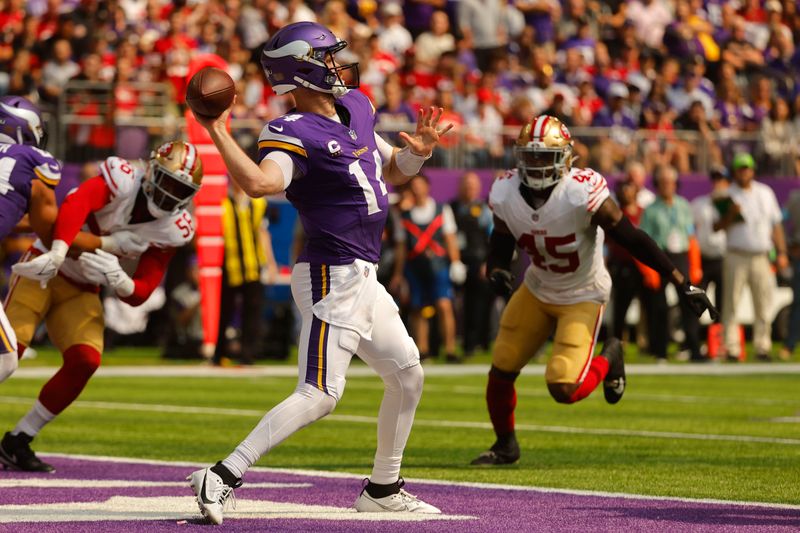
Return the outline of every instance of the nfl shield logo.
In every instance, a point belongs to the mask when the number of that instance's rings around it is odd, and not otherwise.
[[[350,137],[354,140],[358,139],[357,138],[357,135],[355,131],[352,129],[350,129],[349,132],[348,131]]]
[[[532,220],[535,222],[537,222],[539,219],[539,215],[537,214],[533,214],[532,216]]]

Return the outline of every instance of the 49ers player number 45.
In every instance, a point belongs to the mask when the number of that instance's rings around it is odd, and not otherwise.
[[[611,280],[602,256],[604,235],[608,234],[639,260],[658,271],[680,288],[681,295],[699,315],[709,308],[713,316],[716,312],[703,291],[691,286],[648,235],[632,227],[610,195],[605,178],[591,169],[574,168],[573,141],[568,128],[555,116],[538,116],[522,128],[515,149],[517,167],[496,180],[489,196],[495,224],[491,237],[487,270],[493,286],[499,294],[511,294],[513,278],[509,270],[514,247],[518,246],[530,256],[531,264],[525,273],[524,282],[512,295],[501,318],[500,329],[495,343],[486,396],[490,416],[497,439],[492,447],[478,456],[471,464],[478,465],[508,464],[519,460],[520,450],[514,433],[515,381],[521,370],[553,334],[552,352],[546,367],[545,377],[550,394],[558,403],[573,403],[587,397],[602,381],[606,400],[613,404],[621,400],[626,384],[621,342],[608,338],[600,355],[594,356],[596,340],[611,287]]]

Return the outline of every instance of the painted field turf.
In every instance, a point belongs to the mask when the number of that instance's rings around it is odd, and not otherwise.
[[[579,405],[559,406],[548,397],[541,376],[523,375],[518,382],[519,404],[517,412],[522,458],[518,465],[496,469],[468,468],[469,461],[493,442],[483,399],[485,376],[428,377],[401,473],[406,477],[522,485],[668,496],[800,504],[800,376],[775,374],[747,376],[630,376],[630,388],[618,406],[605,405],[600,390]],[[291,392],[296,381],[290,378],[246,377],[237,379],[112,377],[93,378],[80,400],[48,427],[33,443],[36,451],[188,461],[213,462],[225,456],[267,410]],[[290,438],[259,463],[259,465],[369,474],[376,439],[374,425],[382,390],[379,378],[349,378],[344,397],[332,416]],[[8,430],[29,407],[44,380],[15,377],[0,386],[0,431]]]

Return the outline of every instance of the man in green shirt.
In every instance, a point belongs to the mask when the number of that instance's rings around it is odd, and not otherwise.
[[[656,200],[645,209],[641,219],[640,228],[651,236],[656,243],[662,248],[678,270],[685,276],[689,275],[689,255],[690,241],[694,235],[694,223],[690,205],[686,199],[676,194],[677,188],[677,171],[671,166],[662,166],[655,170],[654,181],[657,191]],[[650,352],[659,359],[666,360],[669,331],[666,320],[668,313],[665,289],[667,284],[662,280],[657,290],[647,289],[643,291],[643,304],[647,311]],[[700,351],[699,324],[698,317],[687,306],[685,302],[681,302],[682,325],[686,339],[686,348],[690,353],[691,361],[700,361],[704,359]]]

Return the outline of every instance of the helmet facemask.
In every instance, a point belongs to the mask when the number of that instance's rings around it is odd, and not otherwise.
[[[196,193],[200,189],[202,177],[202,163],[197,157],[196,148],[191,144],[177,141],[170,143],[166,143],[152,153],[146,174],[142,184],[142,190],[147,200],[148,208],[152,216],[159,218],[173,214],[187,207]]]
[[[523,183],[531,189],[542,190],[552,187],[568,172],[573,160],[572,147],[548,148],[541,146],[515,146],[515,153],[519,175]]]

